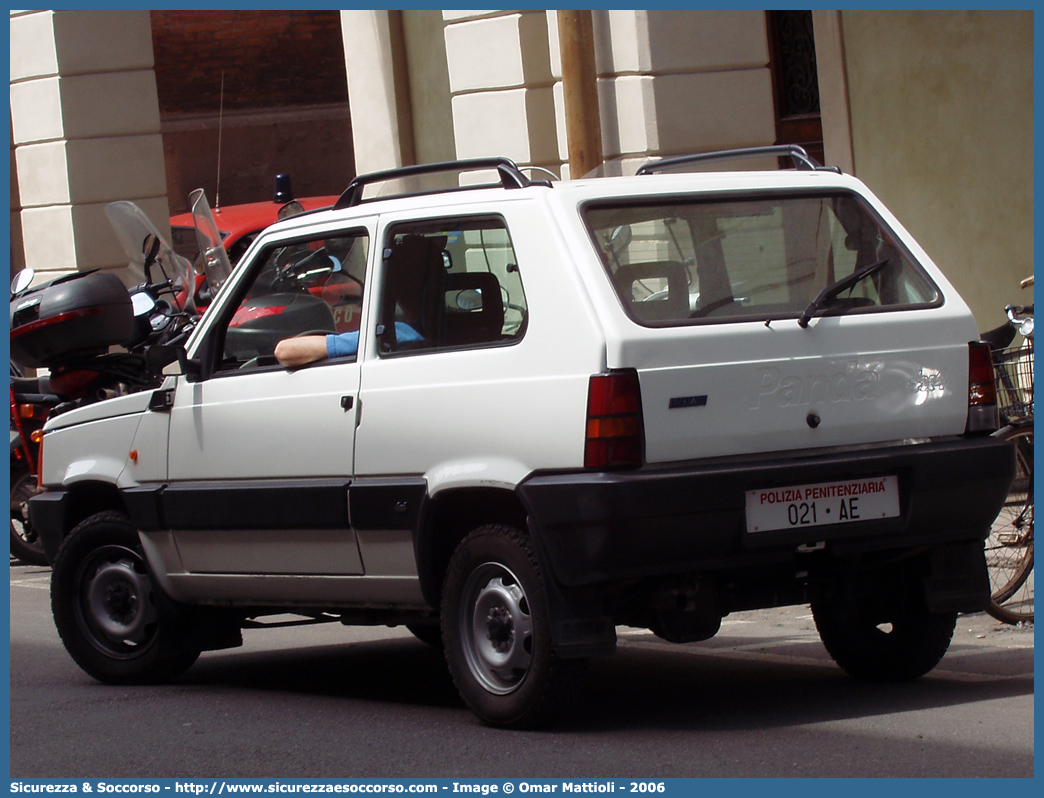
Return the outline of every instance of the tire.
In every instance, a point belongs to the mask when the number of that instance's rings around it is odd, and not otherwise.
[[[45,566],[49,564],[41,541],[29,521],[27,506],[27,500],[35,494],[36,477],[25,468],[11,471],[11,530],[10,553],[20,561],[26,564]]]
[[[167,682],[187,670],[199,656],[201,646],[193,641],[187,621],[188,613],[161,593],[151,577],[136,530],[121,512],[102,512],[88,518],[73,529],[56,556],[52,572],[51,591],[52,611],[58,632],[72,659],[93,678],[107,684],[142,684]]]
[[[991,587],[991,599],[987,611],[994,617],[1006,623],[1034,622],[1034,581],[1032,577],[1034,558],[1034,534],[1033,429],[1029,427],[1014,430],[1002,437],[1016,442],[1016,476],[1004,505],[993,523],[986,545],[986,555]]]
[[[957,613],[930,613],[923,595],[917,587],[915,578],[901,576],[877,581],[860,580],[859,589],[849,586],[830,595],[814,597],[811,606],[814,620],[824,646],[837,664],[850,675],[864,681],[887,682],[912,681],[931,671],[941,660],[948,648],[956,625]]]
[[[453,554],[444,584],[442,612],[446,659],[453,679],[463,700],[480,719],[492,725],[513,729],[532,728],[552,723],[575,703],[586,668],[586,659],[560,659],[552,639],[548,607],[539,566],[527,535],[508,526],[482,526],[468,535]]]

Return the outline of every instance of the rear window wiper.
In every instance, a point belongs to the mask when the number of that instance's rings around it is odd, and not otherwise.
[[[799,327],[807,328],[811,319],[823,304],[846,290],[851,288],[889,263],[889,259],[883,259],[855,271],[851,274],[838,280],[824,288],[802,313],[798,319]]]

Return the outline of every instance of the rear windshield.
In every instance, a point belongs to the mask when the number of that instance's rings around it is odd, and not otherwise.
[[[896,238],[861,199],[847,192],[824,195],[765,196],[704,201],[672,199],[668,202],[592,203],[582,213],[625,309],[637,323],[653,326],[718,321],[798,317],[822,291],[858,271],[876,265],[866,276],[841,290],[828,290],[816,313],[828,315],[921,307],[938,303],[941,294]]]

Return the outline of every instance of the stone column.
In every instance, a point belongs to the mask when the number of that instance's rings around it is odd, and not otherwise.
[[[341,17],[356,170],[360,174],[414,164],[413,134],[401,12],[382,10],[342,10]]]
[[[555,111],[547,17],[544,11],[443,11],[455,144],[458,158],[506,156],[523,165],[543,166],[559,174],[565,156],[559,145]]]
[[[49,279],[56,272],[125,266],[127,260],[103,211],[112,200],[136,201],[162,232],[169,229],[164,161],[153,59],[150,16],[146,10],[116,11],[11,11],[11,126],[14,151],[12,181],[16,178],[25,263]]]
[[[846,64],[840,10],[813,10],[813,19],[823,132],[826,164],[839,166],[845,173],[854,174],[854,162]]]
[[[25,266],[24,251],[21,232],[21,204],[18,190],[17,177],[17,167],[15,159],[15,149],[12,133],[10,140],[10,271],[7,279],[12,279],[14,275]]]

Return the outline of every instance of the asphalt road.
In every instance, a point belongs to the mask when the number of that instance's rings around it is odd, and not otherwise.
[[[1033,775],[1033,630],[1002,626],[983,614],[961,617],[950,652],[935,671],[911,685],[866,685],[847,678],[830,660],[819,641],[807,606],[731,615],[711,642],[676,646],[635,630],[622,629],[617,656],[592,662],[581,711],[564,726],[547,732],[506,732],[484,726],[466,710],[454,691],[441,655],[400,629],[347,628],[336,625],[246,632],[244,648],[205,654],[177,683],[158,687],[109,687],[91,681],[65,654],[49,617],[48,570],[11,563],[11,777],[264,777],[287,778],[403,777],[587,778],[604,777],[1027,777]]]

